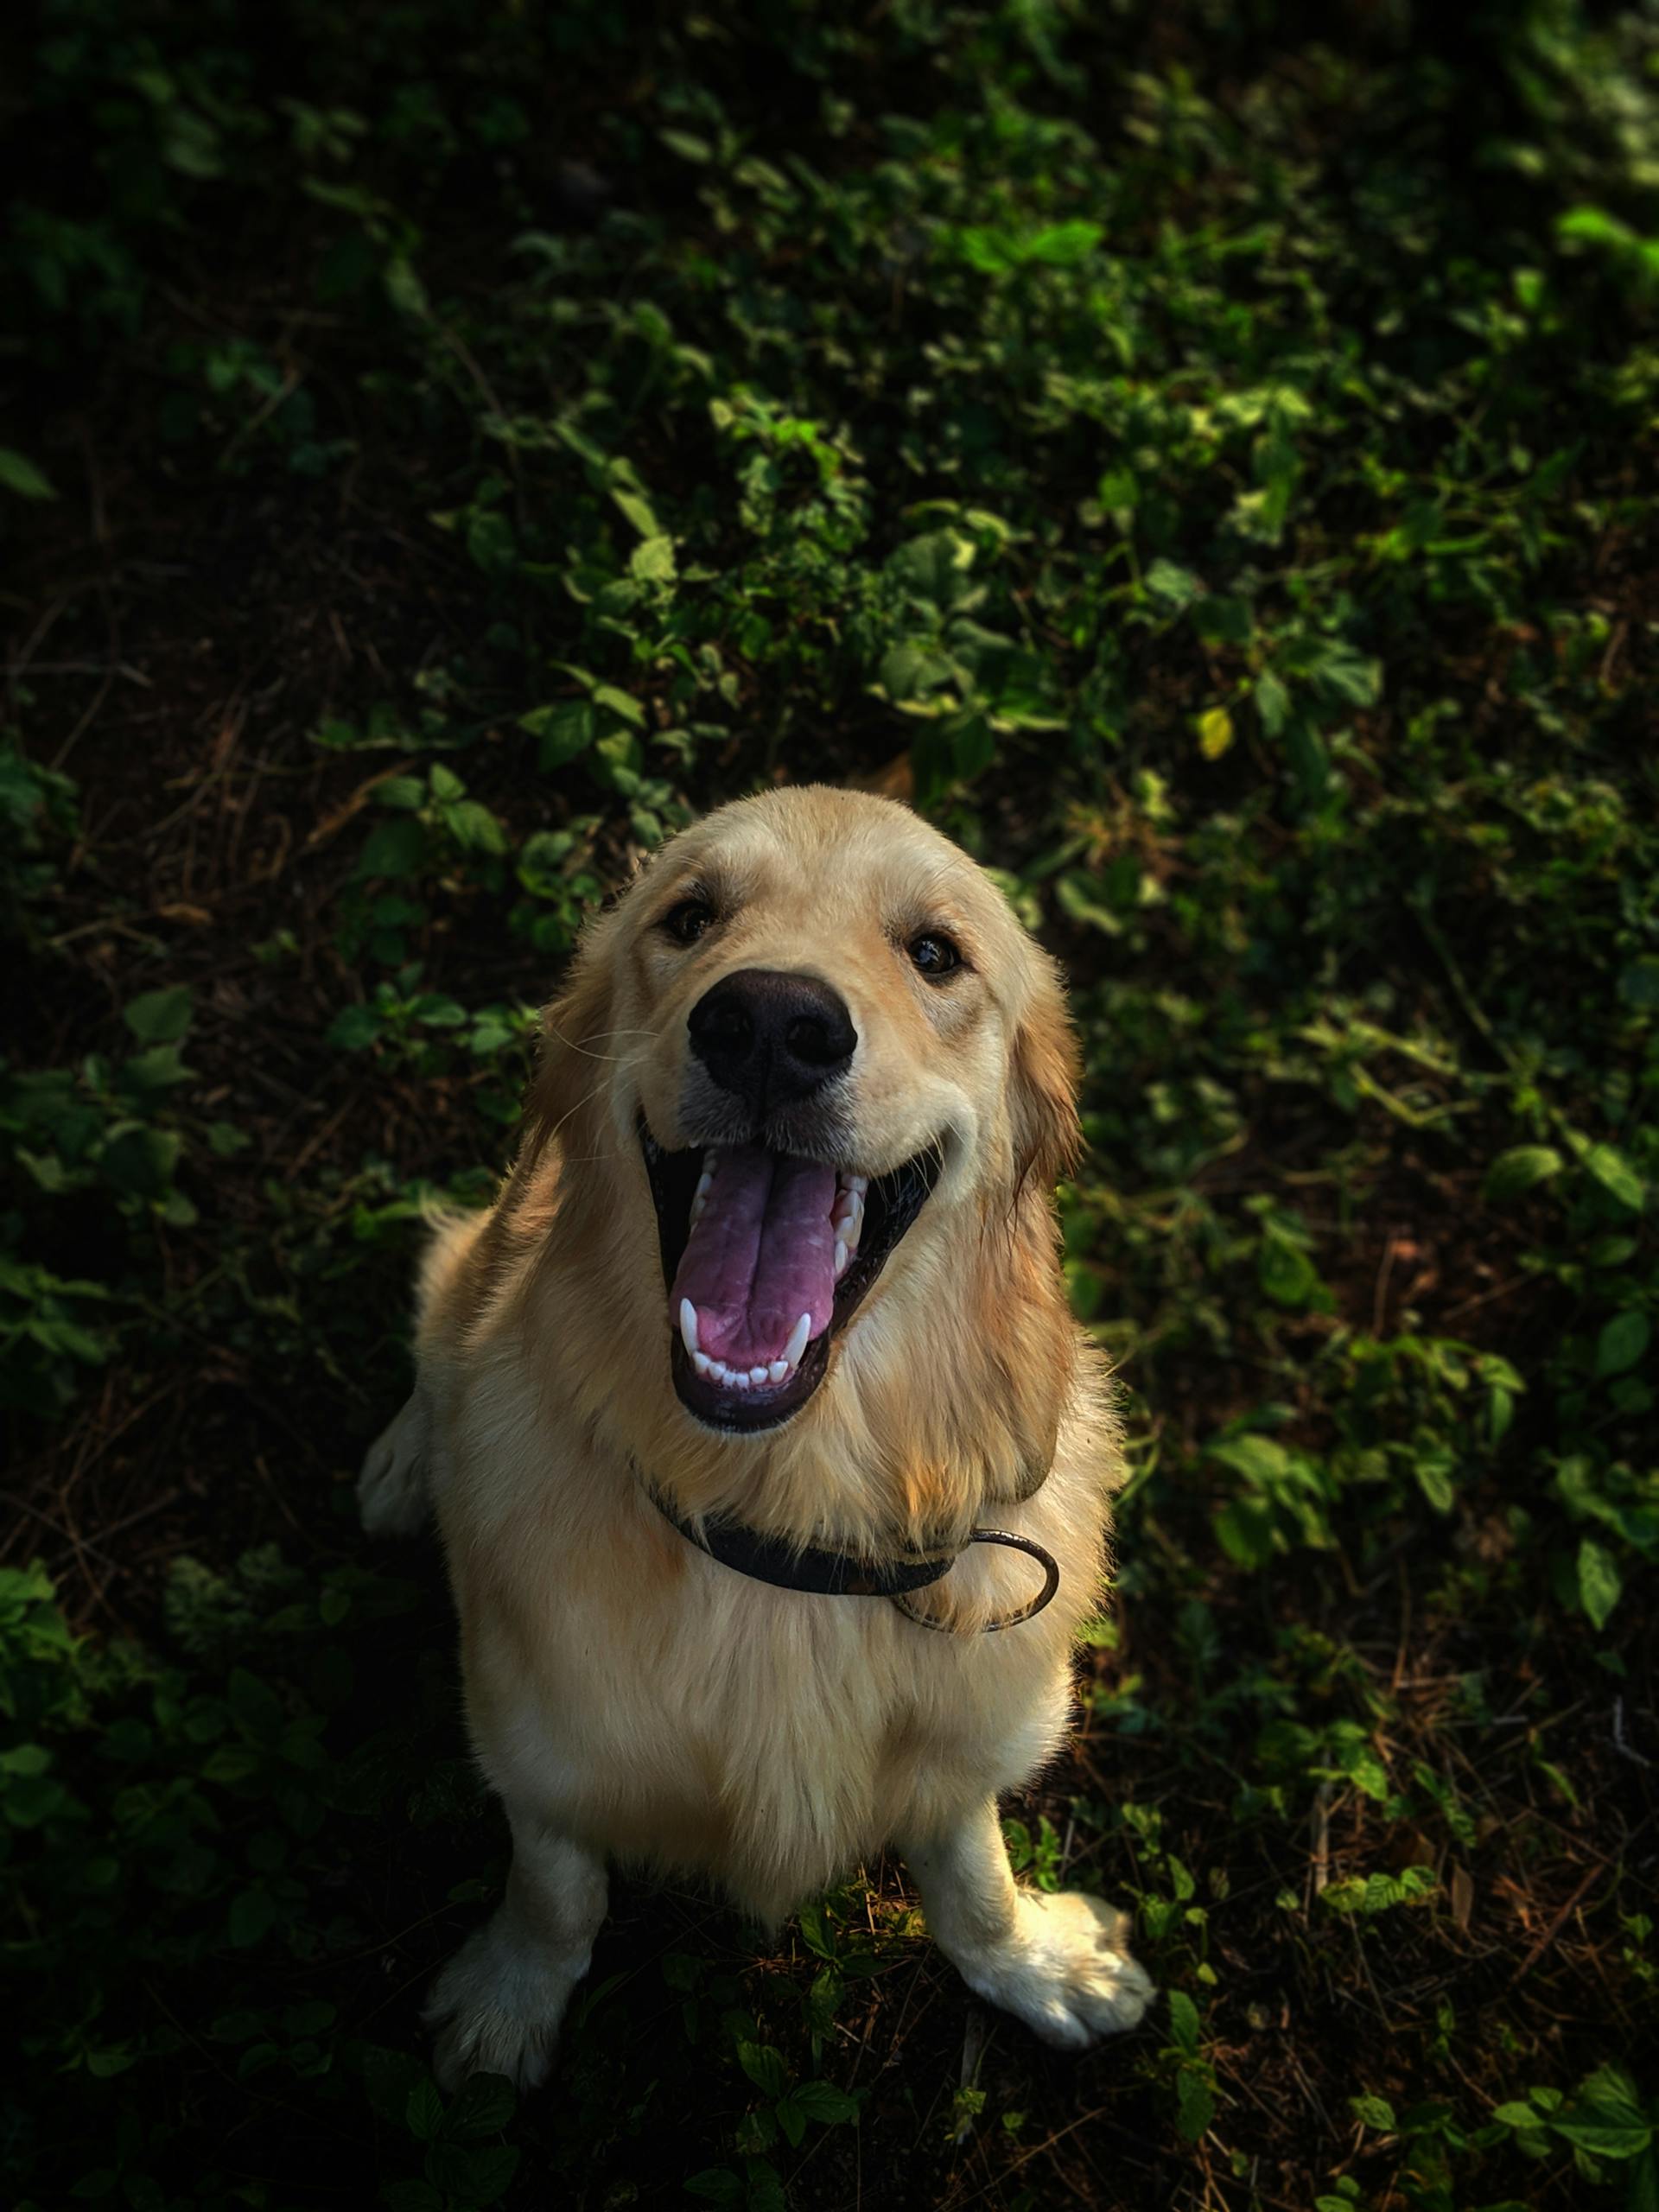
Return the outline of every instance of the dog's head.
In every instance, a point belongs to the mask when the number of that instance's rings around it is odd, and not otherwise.
[[[545,1058],[532,1105],[531,1149],[563,1123],[570,1165],[602,1157],[620,1171],[606,1204],[652,1212],[651,1262],[660,1270],[652,1362],[664,1361],[682,1408],[707,1430],[754,1434],[790,1421],[832,1378],[845,1333],[931,1256],[927,1294],[976,1309],[985,1286],[941,1280],[946,1249],[963,1255],[1018,1213],[1039,1209],[1076,1141],[1075,1050],[1053,965],[1023,931],[995,886],[965,854],[897,804],[824,786],[780,790],[721,809],[674,839],[584,939],[567,992],[549,1012]],[[646,1246],[634,1235],[626,1264],[643,1268]]]

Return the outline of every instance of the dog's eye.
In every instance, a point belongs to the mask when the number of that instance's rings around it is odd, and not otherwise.
[[[951,939],[939,932],[926,932],[912,940],[908,948],[910,957],[918,970],[932,980],[949,974],[962,964],[962,955]]]
[[[680,902],[664,916],[662,925],[677,942],[688,946],[696,942],[715,918],[714,909],[705,899],[690,898]]]

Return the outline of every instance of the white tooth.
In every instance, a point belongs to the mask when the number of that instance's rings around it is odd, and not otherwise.
[[[849,1262],[849,1247],[845,1242],[838,1240],[836,1244],[834,1254],[834,1270],[837,1280],[845,1270]]]
[[[706,1355],[698,1352],[692,1355],[693,1363],[696,1370],[701,1376],[709,1376],[712,1374],[716,1363]]]
[[[806,1313],[800,1317],[785,1346],[783,1357],[791,1367],[798,1365],[804,1353],[810,1333],[811,1321],[810,1313]]]
[[[704,1179],[711,1181],[718,1161],[718,1147],[711,1146],[707,1148],[703,1158],[702,1171]]]
[[[748,1371],[748,1379],[752,1384],[758,1385],[765,1383],[768,1378],[768,1366],[765,1363],[757,1363]]]
[[[868,1191],[869,1179],[867,1176],[853,1175],[847,1178],[847,1187],[861,1198]]]
[[[700,1201],[703,1199],[711,1185],[714,1179],[713,1170],[705,1169],[700,1177],[694,1196],[695,1201]]]
[[[780,1357],[770,1363],[766,1371],[769,1380],[774,1383],[783,1381],[790,1370],[788,1361]]]
[[[690,1300],[682,1298],[679,1311],[679,1324],[683,1340],[688,1354],[696,1355],[699,1349],[698,1318],[696,1307]]]
[[[746,1390],[751,1387],[749,1376],[746,1371],[728,1370],[725,1379],[729,1387]]]

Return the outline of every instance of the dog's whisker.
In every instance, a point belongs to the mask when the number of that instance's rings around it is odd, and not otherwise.
[[[620,1064],[631,1057],[629,1053],[605,1053],[591,1050],[591,1045],[599,1039],[626,1036],[635,1036],[654,1040],[663,1034],[662,1030],[645,1027],[621,1027],[591,1033],[588,1040],[581,1043],[569,1037],[550,1020],[547,1025],[548,1033],[566,1049],[579,1056],[603,1062]]]

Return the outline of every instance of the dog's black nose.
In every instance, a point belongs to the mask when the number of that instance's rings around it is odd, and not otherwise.
[[[710,989],[692,1009],[687,1020],[692,1049],[717,1084],[743,1100],[757,1116],[810,1093],[847,1070],[859,1039],[843,1000],[827,983],[810,974],[747,969],[731,974]]]

